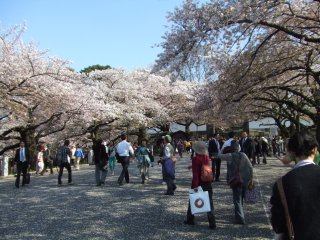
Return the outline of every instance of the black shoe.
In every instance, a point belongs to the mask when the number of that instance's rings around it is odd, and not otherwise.
[[[186,220],[185,219],[184,224],[189,225],[194,225],[196,224],[192,221],[188,221]]]
[[[19,188],[19,185],[15,185],[16,188]]]
[[[101,183],[97,184],[95,185],[97,186],[101,186]]]
[[[238,221],[236,220],[231,223],[235,224],[240,225],[244,225],[247,224],[243,221]]]
[[[217,228],[216,224],[212,225],[209,225],[209,229],[212,229],[213,230]]]
[[[173,191],[172,193],[165,192],[164,196],[165,195],[174,195]]]
[[[174,185],[173,190],[174,191],[178,188],[176,187],[178,186]]]
[[[220,179],[215,179],[216,182],[220,182]]]

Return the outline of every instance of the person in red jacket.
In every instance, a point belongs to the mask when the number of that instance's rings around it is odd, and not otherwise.
[[[210,165],[210,160],[208,154],[207,148],[205,142],[199,141],[200,142],[195,142],[192,147],[196,155],[192,158],[192,176],[193,174],[192,184],[191,188],[195,190],[200,186],[202,187],[203,191],[208,191],[210,203],[211,211],[207,213],[209,224],[209,228],[212,229],[216,229],[216,223],[214,213],[214,208],[212,198],[212,182],[202,182],[201,179],[201,169],[202,165]],[[187,214],[187,220],[184,221],[184,223],[190,225],[194,225],[194,215],[192,215],[191,210],[190,201],[189,204]]]

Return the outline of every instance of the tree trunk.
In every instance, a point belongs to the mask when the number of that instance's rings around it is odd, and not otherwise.
[[[146,128],[144,127],[139,127],[138,132],[138,144],[140,144],[143,138],[144,140],[146,137]]]
[[[314,123],[316,128],[316,138],[318,142],[319,145],[320,143],[320,109],[318,109],[316,117],[316,122]]]
[[[21,141],[25,142],[26,147],[28,147],[30,154],[31,168],[34,169],[35,169],[35,161],[36,157],[38,140],[36,139],[35,134],[35,130],[30,130],[29,128],[28,130],[21,132],[20,133],[21,137]]]

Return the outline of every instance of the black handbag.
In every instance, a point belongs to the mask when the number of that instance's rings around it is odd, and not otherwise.
[[[25,184],[30,184],[30,179],[31,175],[29,171],[29,169],[27,173],[26,172],[25,180]]]
[[[122,162],[121,159],[120,155],[116,152],[115,156],[117,160],[118,163],[121,163]]]

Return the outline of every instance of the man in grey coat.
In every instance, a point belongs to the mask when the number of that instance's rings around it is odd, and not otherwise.
[[[233,199],[235,215],[235,219],[234,223],[243,225],[246,223],[243,208],[243,204],[246,192],[248,185],[252,180],[253,176],[253,170],[252,165],[246,154],[240,151],[240,146],[237,141],[233,140],[231,143],[231,153],[221,154],[217,156],[223,160],[227,161],[227,183],[230,179],[238,174],[240,174],[242,180],[242,184],[232,189],[233,193]]]

